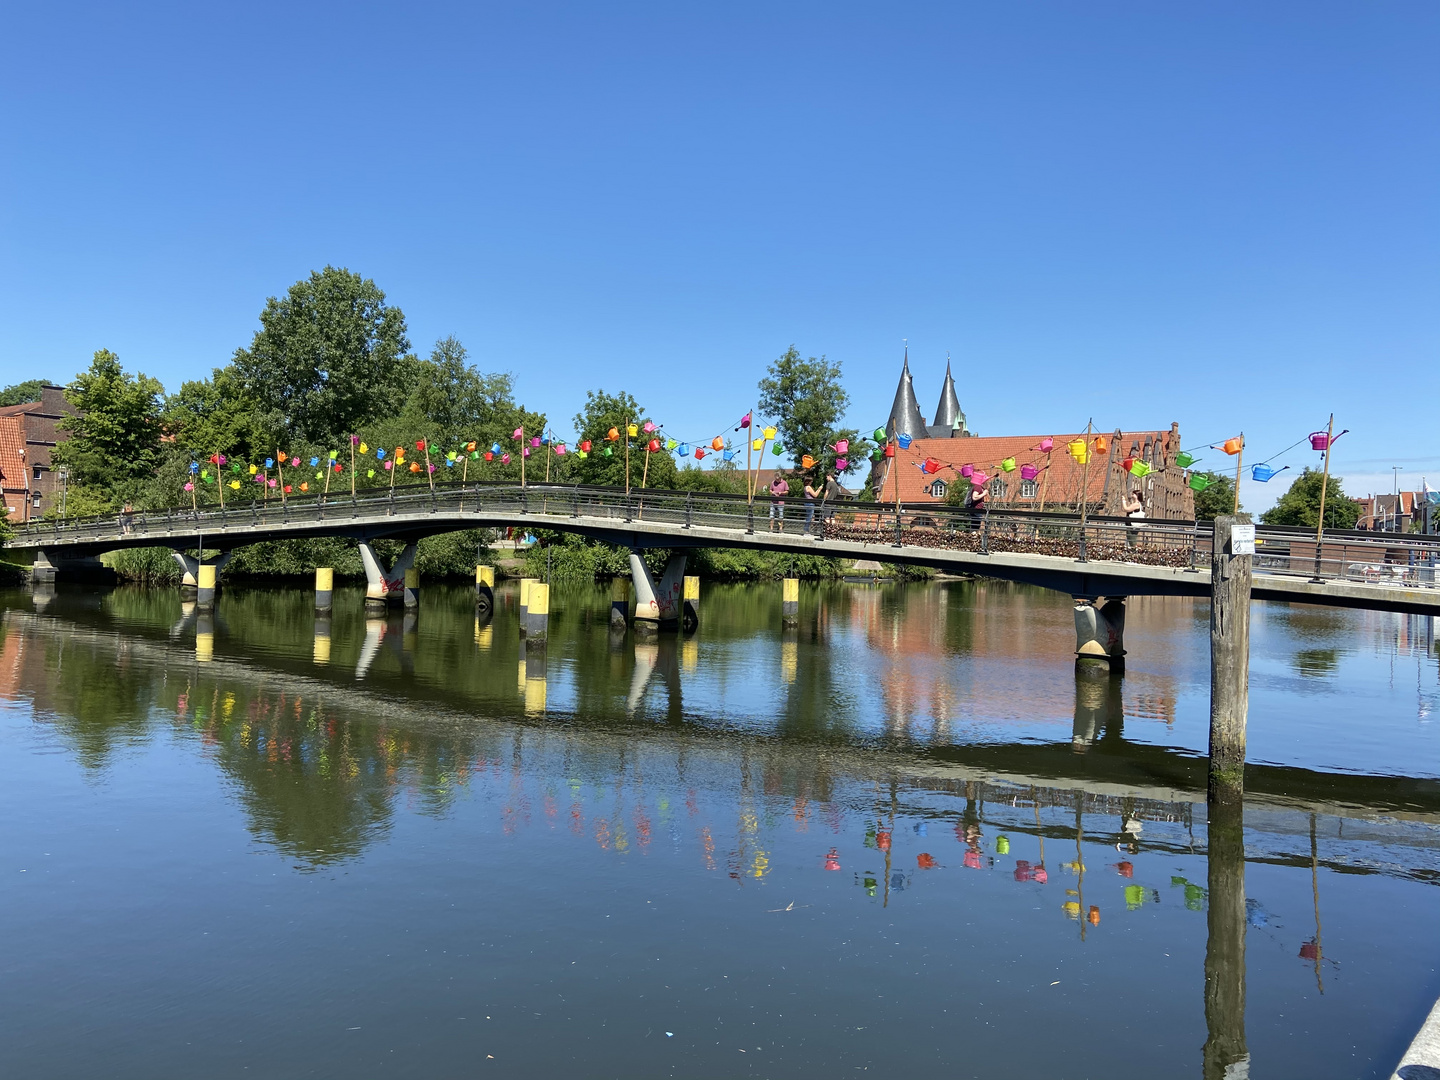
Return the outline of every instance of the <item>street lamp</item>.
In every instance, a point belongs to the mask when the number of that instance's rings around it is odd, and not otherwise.
[[[62,466],[58,469],[58,473],[62,488],[62,492],[60,506],[60,519],[64,520],[66,513],[66,506],[68,490],[68,467]]]

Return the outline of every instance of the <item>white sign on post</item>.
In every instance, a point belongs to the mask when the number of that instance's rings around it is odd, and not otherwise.
[[[1254,524],[1234,524],[1231,530],[1231,555],[1255,555],[1256,533]]]

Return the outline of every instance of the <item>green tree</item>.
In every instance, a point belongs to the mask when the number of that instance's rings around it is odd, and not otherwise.
[[[1275,506],[1261,514],[1261,521],[1266,524],[1315,528],[1319,522],[1319,511],[1323,474],[1319,471],[1306,468],[1294,481]],[[1331,529],[1353,529],[1360,515],[1360,505],[1343,493],[1343,477],[1330,475],[1325,497],[1325,527]]]
[[[650,437],[643,432],[643,425],[650,418],[633,396],[623,391],[613,394],[601,391],[587,391],[585,407],[573,418],[578,441],[591,440],[592,447],[586,460],[575,459],[569,467],[569,479],[586,484],[626,487],[626,443],[629,443],[629,487],[640,487],[643,476],[648,487],[674,489],[678,471],[672,455],[663,449],[649,455],[648,477],[645,473],[646,445]],[[626,438],[626,427],[631,422],[642,429],[636,438]],[[612,427],[622,436],[617,442],[606,441],[606,435]]]
[[[849,440],[847,473],[859,469],[864,462],[868,442],[859,438],[856,430],[837,428],[849,405],[849,396],[841,384],[842,364],[828,362],[824,357],[803,359],[793,345],[769,366],[767,376],[759,382],[759,410],[762,415],[772,418],[785,448],[797,463],[807,454],[829,465],[837,456],[829,447],[839,440]]]
[[[385,303],[385,295],[373,282],[347,270],[328,266],[292,286],[284,299],[270,297],[260,316],[261,326],[249,349],[237,350],[234,361],[238,376],[261,410],[273,413],[288,436],[322,446],[335,446],[367,423],[400,410],[412,387],[414,363],[402,310]]]
[[[161,458],[161,383],[143,374],[129,375],[123,369],[117,355],[103,349],[95,353],[90,369],[77,375],[64,393],[79,414],[59,422],[71,436],[57,446],[51,457],[55,465],[69,468],[71,485],[98,489],[108,495],[112,504],[130,497],[153,473]]]
[[[516,406],[513,397],[513,377],[507,373],[483,373],[469,363],[467,350],[457,338],[451,336],[438,340],[428,359],[416,361],[413,385],[402,413],[402,420],[407,428],[416,431],[431,430],[438,439],[493,439],[501,436],[500,426],[509,420]]]
[[[1198,472],[1210,481],[1209,486],[1202,492],[1194,493],[1196,521],[1212,520],[1219,516],[1229,515],[1235,512],[1234,476],[1210,471]]]
[[[4,407],[38,401],[40,400],[42,388],[50,384],[48,380],[40,379],[30,379],[6,387],[0,391],[0,407]]]
[[[286,433],[266,424],[260,402],[249,391],[234,364],[214,369],[209,379],[188,381],[166,401],[164,423],[166,429],[186,452],[201,459],[218,452],[238,461],[248,461],[275,449]]]

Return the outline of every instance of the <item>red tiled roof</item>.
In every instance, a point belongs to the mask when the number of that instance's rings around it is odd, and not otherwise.
[[[0,407],[0,417],[11,417],[41,410],[42,406],[42,401],[33,401],[2,407]]]
[[[1039,499],[1018,499],[1021,481],[1020,465],[1035,464],[1042,470],[1036,481],[1050,506],[1077,503],[1085,469],[1066,449],[1069,442],[1086,439],[1084,433],[1052,435],[1053,448],[1049,456],[1037,449],[1044,436],[979,437],[913,440],[908,449],[898,448],[880,495],[882,502],[894,500],[897,476],[901,502],[924,502],[935,497],[925,490],[938,478],[950,485],[967,482],[958,474],[961,466],[969,464],[991,477],[1004,477],[1008,489],[1006,501],[1035,506]],[[1106,454],[1091,453],[1088,478],[1088,498],[1093,501],[1103,498],[1107,469],[1118,451],[1121,458],[1128,455],[1137,443],[1142,455],[1147,444],[1160,439],[1163,454],[1173,455],[1179,448],[1168,447],[1169,431],[1123,432],[1116,447],[1113,433],[1098,432],[1090,437],[1103,436],[1108,443]],[[928,458],[942,463],[938,473],[924,473],[920,467]],[[1012,456],[1017,461],[1015,471],[1001,473],[1000,462]]]
[[[13,492],[24,493],[27,489],[24,449],[25,443],[22,422],[17,416],[0,416],[0,488],[8,495]],[[20,516],[21,508],[18,501],[8,497],[5,504],[16,506],[16,518]]]

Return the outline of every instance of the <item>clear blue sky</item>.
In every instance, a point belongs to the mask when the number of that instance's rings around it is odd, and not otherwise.
[[[1336,450],[1351,493],[1391,489],[1391,464],[1440,486],[1436,425],[1440,277],[1440,4],[1414,3],[1137,3],[915,4],[475,4],[9,5],[0,89],[0,383],[41,375],[65,381],[101,346],[176,389],[249,342],[265,299],[329,262],[372,276],[407,315],[417,351],[453,332],[485,369],[514,371],[520,398],[566,427],[587,388],[630,389],[672,430],[709,435],[746,409],[766,364],[790,345],[843,362],[859,427],[884,422],[907,337],[923,411],[933,412],[948,349],[972,427],[987,435],[1180,423],[1187,444],[1246,432],[1257,460],[1336,416],[1352,433]],[[1245,500],[1260,509],[1277,493],[1247,481]]]

